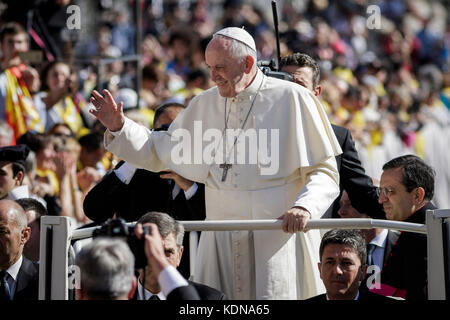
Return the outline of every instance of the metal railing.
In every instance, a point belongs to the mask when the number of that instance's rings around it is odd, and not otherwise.
[[[450,209],[444,210],[428,210],[426,216],[426,224],[420,224],[385,220],[367,219],[328,219],[312,220],[308,222],[308,230],[315,229],[360,229],[383,228],[424,234],[428,235],[427,247],[428,263],[428,299],[433,300],[446,300],[446,273],[446,256],[444,252],[444,244],[443,223],[450,218]],[[67,300],[69,284],[68,277],[69,270],[68,265],[68,254],[71,241],[85,239],[91,237],[94,230],[100,227],[95,227],[71,231],[70,219],[66,217],[43,216],[41,220],[40,266],[39,273],[39,299]],[[198,221],[180,221],[184,226],[186,231],[224,231],[247,230],[274,230],[281,229],[281,220],[230,220]],[[196,232],[191,232],[190,239],[191,275],[194,270],[198,236]],[[128,225],[134,225],[134,221]]]

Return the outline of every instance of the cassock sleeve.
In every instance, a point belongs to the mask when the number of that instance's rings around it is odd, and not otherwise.
[[[306,182],[304,187],[299,194],[293,206],[300,206],[305,208],[311,213],[312,219],[320,219],[330,205],[339,194],[339,188],[337,187],[339,183],[339,176],[336,169],[336,161],[334,157],[330,157],[324,161],[314,166],[308,167],[304,167],[300,169],[302,178]]]
[[[164,131],[151,131],[145,127],[140,125],[125,117],[125,123],[121,130],[112,134],[108,129],[105,133],[104,138],[105,147],[110,151],[125,161],[138,168],[146,169],[150,171],[157,172],[166,170],[167,166],[159,159],[158,154],[155,149],[154,141],[155,139],[166,140],[169,145],[170,143],[170,136]]]

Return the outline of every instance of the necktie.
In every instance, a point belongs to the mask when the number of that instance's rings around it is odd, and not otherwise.
[[[373,265],[373,259],[372,255],[376,247],[376,245],[372,243],[368,243],[370,244],[367,244],[367,265]]]
[[[160,300],[160,299],[157,295],[153,295],[147,300]]]
[[[9,285],[7,281],[8,276],[9,276],[7,272],[5,271],[0,271],[0,301],[12,300],[11,299],[11,297]]]

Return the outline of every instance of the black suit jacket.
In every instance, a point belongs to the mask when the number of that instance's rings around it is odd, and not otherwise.
[[[166,299],[169,301],[190,300],[202,300],[194,286],[190,285],[182,287],[180,287],[176,288],[170,292]]]
[[[227,300],[226,295],[218,290],[208,286],[199,283],[193,282],[188,280],[189,285],[184,287],[180,287],[175,289],[169,293],[166,300]],[[133,300],[137,300],[137,288],[133,298]]]
[[[343,190],[347,191],[353,207],[357,209],[359,212],[368,214],[370,217],[378,219],[385,219],[385,214],[382,206],[378,202],[378,196],[376,188],[373,184],[371,177],[367,176],[359,158],[350,131],[343,127],[332,125],[334,132],[343,152],[341,155],[336,156],[337,167],[340,175],[340,194],[333,203],[325,215],[328,217],[339,218],[338,211],[340,207],[339,201],[342,194]]]
[[[400,235],[401,234],[397,231],[392,230],[388,230],[388,232],[385,249],[384,254],[383,263],[383,267],[385,266],[393,248],[397,242]]]
[[[205,202],[205,194],[204,185],[197,183],[198,189],[194,196],[187,200],[182,189],[173,200],[172,195],[174,181],[160,178],[160,173],[156,173],[142,169],[137,169],[128,186],[120,180],[113,171],[108,172],[98,184],[88,192],[83,203],[84,213],[97,224],[105,221],[116,213],[120,217],[129,222],[136,221],[144,214],[150,211],[165,212],[177,220],[204,220],[206,215]],[[189,234],[187,231],[183,240],[184,252],[178,269],[185,278],[189,278],[190,274],[189,259]],[[120,161],[116,168],[120,167],[125,161]]]
[[[142,169],[137,169],[128,186],[120,180],[113,171],[108,172],[98,184],[88,192],[83,203],[84,212],[89,218],[97,223],[103,222],[112,217],[116,213],[120,217],[127,221],[136,221],[144,214],[150,211],[157,211],[167,213],[177,220],[201,220],[205,219],[205,208],[204,185],[198,184],[198,189],[195,195],[187,201],[182,190],[178,194],[176,198],[172,200],[173,183],[169,180],[160,178],[160,173],[156,173]],[[115,168],[119,167],[125,162],[121,161]]]
[[[28,300],[38,300],[39,276],[39,265],[36,263],[31,261],[24,256],[22,256],[23,258],[22,264],[17,277],[16,282],[17,280],[16,288],[13,300],[21,301]]]
[[[383,268],[385,266],[393,248],[397,242],[400,235],[400,233],[396,231],[392,230],[388,230],[383,258]],[[375,273],[371,272],[367,274],[367,275],[362,283],[360,287],[360,293],[368,291],[372,285],[375,279],[371,278],[373,274]],[[368,284],[368,281],[370,277],[372,281]]]
[[[397,300],[391,298],[374,293],[366,291],[360,291],[359,294],[358,301],[377,301],[381,302],[383,301],[390,302],[395,301]],[[322,294],[308,299],[305,301],[314,302],[326,302],[331,301],[326,299],[326,294]]]
[[[397,242],[392,249],[391,254],[386,263],[381,273],[381,283],[399,289],[406,290],[406,299],[418,299],[423,300],[427,299],[427,235],[423,234],[408,232],[401,232]],[[426,210],[432,210],[437,208],[431,203],[429,203],[417,211],[404,222],[420,223],[424,225]]]

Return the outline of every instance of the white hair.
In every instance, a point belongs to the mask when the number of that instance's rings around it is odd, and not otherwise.
[[[254,59],[255,63],[254,64],[254,68],[256,65],[257,57],[257,53],[251,48],[246,45],[242,42],[226,36],[219,34],[214,34],[212,39],[221,38],[226,40],[231,43],[230,44],[227,48],[228,51],[231,57],[239,59],[239,62],[244,62],[246,57],[251,55]]]
[[[81,288],[90,298],[107,299],[115,299],[120,297],[129,293],[132,287],[134,272],[134,257],[128,245],[122,240],[115,238],[102,237],[95,239],[90,243],[83,247],[76,258],[75,263],[80,269],[81,275]]]

